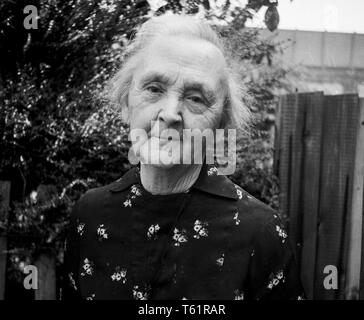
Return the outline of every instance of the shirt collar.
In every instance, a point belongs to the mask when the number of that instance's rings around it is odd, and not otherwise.
[[[223,175],[217,175],[217,169],[216,167],[204,164],[202,168],[199,176],[192,188],[194,188],[207,193],[232,199],[237,200],[238,197],[235,185],[230,179]],[[134,167],[126,172],[123,177],[110,184],[109,189],[112,192],[120,192],[128,188],[134,184],[141,184],[139,167]]]

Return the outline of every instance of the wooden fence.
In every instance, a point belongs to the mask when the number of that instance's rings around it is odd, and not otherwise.
[[[346,95],[324,96],[322,92],[282,95],[278,106],[274,145],[275,153],[274,169],[280,180],[280,208],[282,216],[287,218],[287,226],[290,240],[296,251],[299,263],[302,281],[309,299],[364,299],[364,273],[361,269],[362,251],[363,184],[364,168],[364,100],[353,94]],[[335,266],[338,271],[338,289],[328,289],[324,288],[324,280],[329,274],[324,273],[325,266]]]
[[[56,292],[56,260],[54,256],[45,253],[40,255],[35,259],[34,264],[37,268],[38,272],[38,286],[37,290],[34,290],[34,300],[55,300],[57,295]],[[0,300],[3,300],[5,296],[6,280],[7,249],[6,224],[1,226],[0,231]],[[0,221],[6,221],[8,217],[11,185],[9,181],[0,181]]]

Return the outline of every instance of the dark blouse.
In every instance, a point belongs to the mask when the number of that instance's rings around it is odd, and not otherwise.
[[[63,299],[239,299],[301,299],[303,295],[293,253],[288,243],[287,236],[276,213],[224,176],[218,175],[215,167],[204,166],[197,181],[188,192],[168,195],[152,195],[142,187],[138,168],[131,169],[120,179],[104,187],[90,190],[76,203],[72,215],[65,257],[66,279],[63,291]]]

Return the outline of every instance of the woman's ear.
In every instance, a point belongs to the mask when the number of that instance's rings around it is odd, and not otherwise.
[[[121,108],[121,114],[122,120],[129,125],[131,114],[129,99],[129,95],[132,84],[132,77],[128,77],[130,78],[125,78],[123,83],[122,84],[123,88],[120,93],[119,104]]]
[[[222,113],[219,126],[220,129],[225,129],[228,125],[228,124],[230,117],[229,112],[230,108],[230,104],[228,96],[226,96],[224,100],[222,111]]]
[[[128,98],[128,92],[121,103],[121,115],[122,119],[124,122],[129,124],[130,118],[130,114]]]

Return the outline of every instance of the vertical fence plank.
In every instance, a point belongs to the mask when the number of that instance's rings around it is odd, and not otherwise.
[[[56,300],[56,267],[55,256],[48,254],[41,254],[36,261],[35,265],[38,271],[38,288],[35,292],[35,300]]]
[[[295,95],[288,95],[283,97],[283,103],[281,104],[280,135],[280,142],[279,163],[278,174],[280,182],[280,211],[285,221],[289,219],[290,191],[290,186],[292,146],[292,129],[293,127],[292,118],[294,118],[294,114],[298,100],[298,95],[294,94]],[[289,229],[289,223],[286,227]]]
[[[302,242],[301,265],[301,278],[308,299],[314,299],[314,292],[317,238],[317,222],[319,203],[319,194],[321,150],[323,111],[324,96],[322,92],[317,92],[307,96],[306,105],[306,117],[304,133],[304,149],[303,168],[302,207]]]
[[[4,300],[5,291],[6,273],[6,269],[7,253],[6,255],[7,247],[7,241],[6,234],[2,232],[0,228],[0,300]],[[9,181],[0,181],[0,221],[6,221],[8,217],[8,212],[10,201],[10,189],[11,185]],[[5,230],[2,230],[6,232],[6,224],[3,226]]]
[[[360,283],[361,263],[364,262],[363,255],[362,240],[363,220],[362,222],[364,211],[364,162],[364,99],[359,99],[360,115],[358,123],[358,128],[356,144],[356,149],[354,167],[354,177],[353,188],[350,233],[350,241],[348,259],[348,274],[346,286],[346,295],[347,299],[364,299],[364,290]],[[359,288],[361,292],[359,296]]]
[[[299,255],[300,228],[299,224],[300,212],[300,196],[302,159],[302,140],[304,124],[305,103],[305,99],[304,95],[300,94],[296,96],[295,104],[290,106],[292,112],[291,125],[292,125],[290,135],[290,153],[289,173],[289,201],[288,206],[289,226],[288,230],[290,241]]]
[[[352,182],[352,172],[356,135],[355,133],[358,114],[357,96],[351,95],[346,95],[342,96],[325,96],[323,133],[322,140],[322,150],[320,198],[318,236],[317,260],[315,282],[315,298],[322,299],[334,299],[340,297],[344,289],[341,285],[337,290],[327,290],[323,285],[324,279],[327,275],[323,273],[325,266],[332,265],[338,268],[340,277],[344,273],[342,259],[342,255],[344,251],[343,245],[345,236],[345,228],[346,214],[348,210],[348,200],[350,197],[350,186]]]
[[[346,180],[346,185],[344,203],[344,210],[342,215],[341,235],[341,239],[339,257],[340,286],[338,299],[346,299],[346,284],[348,272],[348,257],[350,240],[352,204],[353,188],[354,184],[354,168],[356,153],[356,145],[358,129],[358,121],[360,117],[360,108],[358,96],[353,94],[343,95],[343,101],[341,129],[340,139],[341,153],[341,157],[340,162],[343,169],[343,174],[342,178]]]
[[[330,97],[325,97],[324,114],[325,121],[323,125],[322,148],[323,155],[322,156],[321,177],[320,200],[318,228],[318,236],[317,261],[315,279],[315,298],[322,299],[334,299],[336,293],[332,290],[326,290],[323,286],[325,275],[323,272],[327,265],[338,266],[338,252],[339,244],[336,233],[332,232],[335,226],[341,219],[340,214],[343,210],[342,205],[342,197],[338,194],[337,189],[340,185],[339,176],[339,143],[338,139],[340,130],[340,107],[342,103],[340,97]]]

